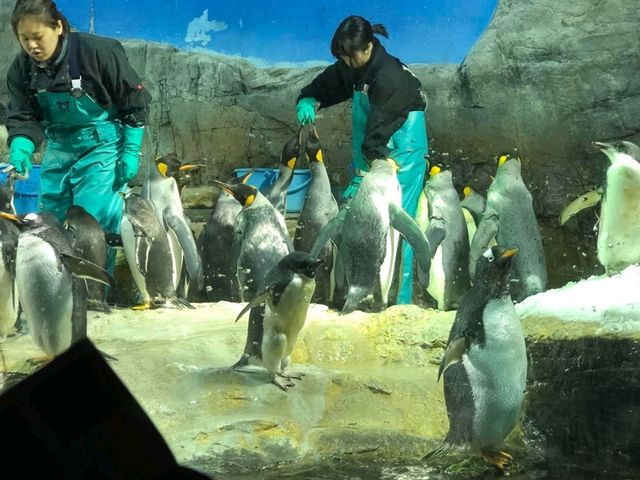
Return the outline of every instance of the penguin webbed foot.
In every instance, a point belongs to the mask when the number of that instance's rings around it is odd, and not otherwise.
[[[292,387],[296,385],[293,382],[289,381],[285,383],[280,383],[277,379],[275,374],[271,380],[271,383],[275,385],[282,390],[286,392],[287,392],[289,387]]]
[[[509,453],[503,451],[492,449],[481,449],[481,454],[484,460],[488,463],[494,466],[502,471],[509,467],[515,465],[513,458]]]
[[[282,378],[289,380],[302,380],[302,377],[306,376],[305,375],[305,374],[301,372],[281,371],[283,372],[278,372],[276,375]]]
[[[152,308],[152,306],[151,302],[145,302],[141,303],[130,308],[133,310],[138,311],[140,311],[150,309]]]

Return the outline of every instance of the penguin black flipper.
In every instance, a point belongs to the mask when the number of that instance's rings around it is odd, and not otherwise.
[[[196,281],[198,289],[202,291],[203,285],[203,272],[202,263],[195,240],[190,227],[186,223],[184,217],[179,217],[173,214],[169,209],[165,209],[163,216],[167,226],[175,233],[184,255],[184,260],[190,280]]]
[[[334,218],[329,221],[326,225],[319,233],[310,251],[310,257],[317,258],[320,252],[324,247],[328,240],[332,240],[339,245],[339,241],[338,238],[347,212],[347,208],[342,208]]]
[[[438,380],[450,366],[459,361],[464,353],[467,351],[472,341],[481,345],[485,343],[483,324],[477,319],[481,319],[483,311],[486,305],[485,292],[479,289],[470,289],[462,299],[451,328],[444,355],[441,361],[438,374]]]
[[[425,236],[430,247],[434,253],[444,239],[446,235],[446,227],[445,220],[438,217],[434,217],[429,220],[429,223],[425,232]]]
[[[235,322],[238,322],[243,315],[252,308],[256,307],[265,302],[267,298],[272,294],[269,288],[257,294],[243,309],[238,315]]]
[[[395,230],[399,232],[411,246],[416,254],[419,266],[418,273],[418,280],[425,288],[429,285],[429,273],[431,261],[435,248],[431,247],[417,223],[400,206],[393,203],[389,203],[389,213],[391,224]]]
[[[72,338],[71,343],[73,344],[87,337],[87,320],[86,289],[84,281],[77,277],[72,277],[73,302],[72,311]],[[67,268],[71,269],[68,265]]]
[[[114,288],[115,282],[108,272],[99,266],[85,259],[65,253],[61,252],[60,257],[62,262],[74,276],[99,282]]]
[[[497,236],[500,222],[498,215],[495,211],[489,212],[487,211],[476,231],[470,248],[469,259],[469,272],[472,283],[475,283],[475,273],[477,263],[480,257],[490,244],[491,241]]]

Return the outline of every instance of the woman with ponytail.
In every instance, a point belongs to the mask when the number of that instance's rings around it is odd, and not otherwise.
[[[359,16],[349,16],[340,23],[331,41],[331,53],[339,60],[325,69],[308,85],[302,89],[297,101],[297,118],[301,125],[315,122],[316,109],[326,108],[352,98],[352,161],[350,167],[352,178],[342,195],[346,201],[354,196],[372,161],[381,158],[392,158],[399,167],[398,178],[402,191],[402,206],[411,217],[415,216],[419,196],[423,186],[426,167],[427,140],[425,118],[426,103],[421,83],[404,64],[387,52],[375,35],[389,37],[384,25],[374,24]],[[397,304],[411,303],[413,274],[412,267],[413,251],[404,241],[403,254],[403,269]]]

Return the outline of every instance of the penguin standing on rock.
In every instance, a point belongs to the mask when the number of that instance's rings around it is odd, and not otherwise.
[[[309,135],[306,142],[306,148],[311,174],[311,180],[307,192],[304,204],[298,218],[293,243],[295,250],[310,252],[318,235],[328,222],[338,214],[338,206],[331,190],[330,182],[324,162],[321,144],[315,127],[311,126]],[[329,240],[317,256],[322,260],[322,265],[316,276],[316,291],[313,302],[328,305],[333,299],[333,283],[332,272],[335,249],[335,244]]]
[[[65,218],[64,227],[70,233],[72,247],[78,256],[90,261],[106,270],[107,260],[107,245],[105,233],[97,220],[82,207],[77,205],[73,205],[67,209]],[[87,308],[90,310],[97,310],[110,313],[110,309],[105,299],[105,291],[104,286],[93,282],[87,282]]]
[[[426,459],[447,453],[455,448],[464,448],[481,454],[486,461],[502,470],[513,461],[511,455],[500,450],[503,441],[515,426],[523,403],[527,372],[527,358],[524,336],[520,321],[510,295],[509,271],[516,249],[508,249],[499,245],[486,250],[478,261],[474,286],[464,296],[455,317],[438,374],[438,381],[443,375],[445,400],[449,422],[449,429],[443,444],[425,456]]]
[[[294,249],[287,230],[284,218],[266,198],[252,185],[241,183],[232,185],[214,181],[220,188],[234,197],[241,204],[242,209],[236,218],[234,235],[232,245],[232,257],[235,263],[240,292],[241,301],[251,301],[255,296],[267,273],[284,257]]]
[[[177,179],[178,174],[198,167],[197,165],[181,164],[176,155],[166,155],[156,159],[149,171],[149,177],[143,185],[142,196],[153,204],[156,215],[168,238],[171,254],[174,288],[180,297],[186,301],[188,293],[189,282],[184,282],[179,289],[182,272],[183,262],[186,267],[189,281],[195,281],[199,290],[203,289],[203,281],[202,264],[193,233],[183,210]]]
[[[520,252],[514,260],[511,275],[513,285],[511,290],[514,301],[519,302],[532,295],[545,291],[547,282],[547,273],[544,252],[539,228],[533,207],[532,197],[523,180],[521,173],[521,163],[518,158],[505,154],[499,157],[497,173],[488,191],[486,208],[471,245],[469,270],[473,281],[475,277],[474,271],[479,258],[485,250],[491,246],[494,240],[498,244],[515,246]]]
[[[237,321],[249,310],[251,310],[249,331],[243,355],[233,368],[237,368],[256,363],[265,367],[271,376],[271,382],[286,392],[293,385],[292,379],[301,379],[300,375],[287,372],[289,361],[298,336],[306,320],[307,313],[315,288],[315,271],[322,261],[311,257],[307,252],[292,252],[283,258],[269,271],[264,280],[263,285],[253,300],[241,311],[236,320]],[[278,375],[288,382],[282,383],[276,379]]]
[[[89,261],[78,257],[72,248],[70,242],[61,225],[53,215],[46,212],[18,216],[0,212],[0,216],[15,222],[21,231],[18,241],[15,270],[21,304],[34,342],[48,357],[53,358],[65,351],[73,344],[87,336],[86,288],[82,279],[90,279],[113,287],[113,280],[105,270]]]
[[[134,280],[142,297],[142,303],[133,307],[136,311],[155,307],[195,308],[177,295],[175,287],[176,276],[174,260],[166,232],[157,217],[152,204],[137,194],[130,192],[124,195],[125,204],[121,224],[121,233],[124,252]]]

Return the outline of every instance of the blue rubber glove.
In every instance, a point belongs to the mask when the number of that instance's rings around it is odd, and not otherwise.
[[[17,136],[12,139],[9,152],[9,163],[14,166],[16,173],[20,175],[27,175],[30,171],[32,167],[31,161],[31,157],[35,150],[35,145],[29,138],[22,136]]]
[[[311,97],[301,98],[298,102],[296,107],[297,115],[297,119],[300,125],[307,125],[310,123],[315,123],[315,115],[316,99]]]
[[[142,145],[144,134],[144,127],[132,127],[125,124],[124,131],[123,153],[116,164],[116,172],[114,184],[114,189],[119,190],[137,175],[139,164],[139,157]]]

